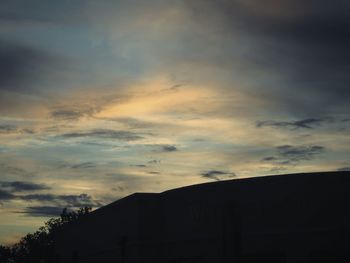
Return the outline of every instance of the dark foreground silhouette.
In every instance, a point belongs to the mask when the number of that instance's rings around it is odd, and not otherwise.
[[[191,186],[172,190],[157,194],[134,194],[90,213],[59,228],[55,233],[49,262],[62,263],[94,262],[137,263],[173,263],[280,262],[350,262],[349,224],[350,220],[350,172],[331,172],[327,173],[296,174],[232,180]]]
[[[17,243],[12,246],[0,246],[0,263],[45,263],[54,262],[53,258],[55,241],[55,236],[61,231],[63,226],[69,223],[81,220],[82,217],[86,215],[91,211],[91,207],[85,207],[75,211],[69,211],[66,209],[63,210],[59,218],[53,218],[47,221],[44,226],[38,229],[35,233],[26,235]]]

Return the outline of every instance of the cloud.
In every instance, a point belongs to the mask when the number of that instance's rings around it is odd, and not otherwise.
[[[258,122],[256,126],[259,128],[264,127],[276,127],[296,129],[302,128],[305,129],[313,129],[317,126],[319,126],[324,122],[328,121],[327,119],[315,118],[311,118],[307,119],[304,119],[296,121],[275,121],[271,120],[267,121],[262,121]]]
[[[306,146],[301,146],[281,145],[283,146],[278,146],[275,148],[276,154],[275,156],[271,156],[265,157],[261,160],[264,162],[271,162],[276,163],[280,165],[284,165],[293,164],[303,161],[309,161],[315,159],[317,155],[319,155],[325,152],[325,147],[316,145]]]
[[[161,160],[154,159],[147,162],[149,164],[160,164],[161,162]]]
[[[14,125],[6,124],[0,124],[0,134],[34,134],[35,132],[35,130],[30,128],[20,128]]]
[[[39,184],[30,182],[14,181],[12,182],[0,182],[0,186],[5,187],[3,188],[8,188],[12,191],[10,192],[20,192],[31,191],[48,190],[52,188],[44,184]]]
[[[72,169],[80,169],[95,168],[96,166],[96,164],[92,162],[86,162],[82,163],[74,165],[71,166]]]
[[[172,145],[166,145],[162,146],[162,151],[165,152],[173,152],[178,150],[176,146]]]
[[[94,130],[83,132],[68,133],[61,135],[62,137],[69,138],[91,137],[95,137],[109,139],[115,139],[127,141],[132,141],[139,140],[143,139],[143,137],[135,133],[128,131],[115,130],[103,129],[94,129]]]
[[[210,170],[208,171],[202,172],[201,175],[204,178],[213,179],[217,181],[223,180],[221,179],[223,178],[232,178],[236,176],[236,174],[232,172],[223,171],[217,170]]]
[[[52,112],[51,113],[51,117],[55,119],[64,120],[76,120],[84,116],[84,113],[78,111],[72,110],[56,110]]]
[[[4,163],[0,163],[0,172],[3,174],[13,175],[17,175],[23,177],[31,177],[35,174],[32,172],[26,171],[26,170],[19,167],[12,166]]]
[[[0,134],[5,134],[17,132],[17,127],[12,125],[0,125]]]
[[[99,111],[97,106],[96,108],[92,107],[87,107],[83,105],[82,104],[79,108],[78,106],[72,107],[67,107],[69,106],[63,107],[57,107],[51,111],[50,116],[52,118],[56,120],[63,120],[74,121],[86,116],[93,116],[93,114]]]
[[[350,94],[349,88],[350,52],[348,48],[350,44],[350,21],[347,16],[350,11],[350,3],[345,0],[330,3],[328,0],[312,0],[308,1],[298,0],[275,1],[237,0],[194,0],[187,3],[189,9],[191,13],[207,32],[213,32],[211,40],[230,44],[220,46],[221,51],[214,49],[212,64],[221,60],[223,67],[234,69],[240,73],[241,84],[256,84],[246,85],[253,89],[261,96],[269,100],[273,100],[278,110],[284,110],[299,116],[306,116],[312,114],[324,115],[333,110],[340,112],[349,112],[347,99]],[[220,28],[220,34],[214,30]],[[236,61],[243,61],[239,66]]]
[[[49,75],[53,76],[54,72],[58,72],[59,68],[58,69],[59,60],[47,52],[36,48],[16,43],[7,42],[0,40],[0,70],[1,74],[0,79],[0,90],[6,90],[11,91],[15,90],[20,91],[27,91],[36,86],[39,80],[41,81],[47,79]]]
[[[20,212],[28,215],[34,217],[38,216],[39,217],[54,217],[59,216],[62,212],[64,208],[65,207],[46,206],[32,206],[24,209],[24,211]]]
[[[318,154],[324,151],[326,149],[322,146],[316,146],[318,145],[312,146],[296,146],[284,145],[282,146],[278,146],[277,149],[279,153],[280,154],[284,156],[293,156],[298,155],[307,156],[311,156],[315,154]]]
[[[268,156],[270,157],[266,157],[261,160],[263,161],[274,161],[278,160],[278,158],[273,156]]]
[[[285,172],[287,171],[287,168],[285,167],[274,167],[270,169],[269,170],[270,173],[275,173],[273,174]]]
[[[350,167],[342,167],[340,168],[336,169],[339,171],[350,171]]]
[[[79,23],[80,19],[83,19],[85,12],[81,11],[86,7],[86,4],[91,1],[83,1],[79,0],[75,1],[58,1],[60,2],[52,1],[47,1],[43,2],[39,0],[31,0],[30,3],[19,0],[3,0],[3,7],[0,11],[0,19],[1,23],[10,23],[18,26],[31,24],[42,25],[51,25],[55,23],[63,25],[67,25],[67,23]]]
[[[0,200],[10,200],[14,199],[15,196],[11,193],[5,190],[0,189]]]
[[[157,171],[156,171],[149,171],[148,174],[151,174],[156,175],[161,173]]]
[[[98,207],[102,205],[101,201],[95,200],[89,195],[87,194],[82,193],[84,194],[76,195],[66,195],[44,194],[38,194],[22,195],[18,195],[17,198],[26,201],[36,201],[54,204],[59,204],[60,206],[69,207],[81,207],[85,206]]]
[[[146,168],[147,166],[148,165],[140,164],[133,164],[135,165],[130,165],[130,166],[142,168]]]
[[[152,149],[153,152],[175,152],[179,150],[177,147],[177,146],[169,144],[145,144],[144,146]],[[153,164],[160,163],[160,160],[152,160],[147,162],[150,164]]]
[[[153,122],[141,120],[136,118],[129,118],[123,117],[125,118],[117,118],[109,119],[107,120],[119,122],[124,124],[130,127],[131,128],[137,128],[135,129],[142,128],[150,128],[154,127],[159,124]]]

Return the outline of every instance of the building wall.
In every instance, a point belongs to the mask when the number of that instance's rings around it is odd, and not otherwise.
[[[58,243],[57,253],[64,256],[64,262],[75,262],[71,251],[79,251],[80,256],[77,262],[97,262],[98,258],[104,262],[200,263],[219,262],[311,262],[332,259],[335,263],[338,257],[345,256],[350,259],[347,251],[350,251],[348,240],[350,216],[349,208],[350,194],[348,190],[350,185],[350,173],[324,173],[318,174],[290,175],[228,181],[187,187],[168,191],[160,194],[138,195],[130,197],[98,210],[78,225],[71,225],[65,232]],[[97,250],[100,254],[92,255]],[[65,261],[70,257],[72,261]]]

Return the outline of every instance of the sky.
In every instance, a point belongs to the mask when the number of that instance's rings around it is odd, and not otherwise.
[[[350,3],[346,0],[327,1],[323,0],[215,0],[127,0],[63,0],[59,1],[19,0],[2,0],[0,8],[0,243],[9,245],[28,232],[34,231],[51,217],[60,213],[64,207],[74,209],[83,206],[99,207],[135,192],[158,192],[181,186],[221,180],[288,173],[350,170],[350,91],[349,87],[350,79]]]

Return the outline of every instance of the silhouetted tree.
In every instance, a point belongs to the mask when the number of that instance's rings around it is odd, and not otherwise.
[[[0,245],[0,263],[7,263],[14,262],[11,259],[12,256],[12,252],[10,247],[8,247]]]
[[[85,207],[75,211],[69,211],[65,208],[62,212],[59,218],[52,218],[47,221],[43,227],[41,227],[35,232],[31,234],[28,234],[22,238],[18,243],[10,247],[0,246],[0,263],[49,263],[53,261],[52,256],[54,247],[55,235],[60,231],[62,226],[71,222],[76,221],[80,219],[91,211],[91,207]]]

